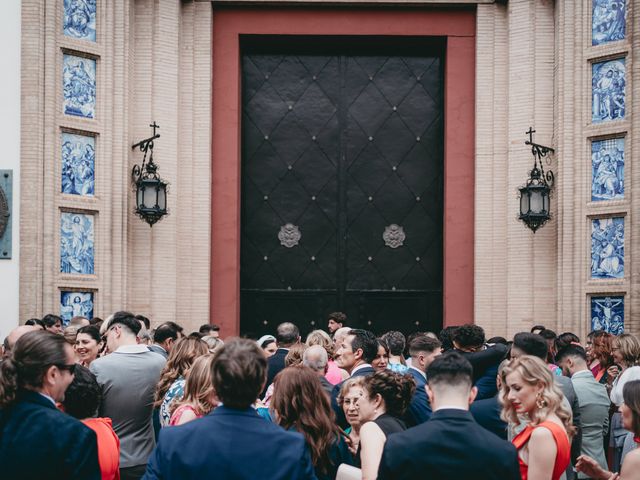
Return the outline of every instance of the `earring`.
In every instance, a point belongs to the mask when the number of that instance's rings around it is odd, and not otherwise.
[[[547,402],[541,397],[541,393],[539,392],[536,396],[536,405],[538,409],[542,409],[546,407],[547,406]]]

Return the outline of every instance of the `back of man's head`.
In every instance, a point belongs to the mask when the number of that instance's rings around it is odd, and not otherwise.
[[[362,349],[362,359],[367,363],[371,363],[376,358],[378,349],[378,341],[375,335],[371,331],[360,329],[351,329],[348,333],[349,336],[353,336],[351,344],[352,351],[355,353],[358,349]]]
[[[158,344],[162,344],[168,339],[172,339],[175,341],[179,338],[179,331],[176,327],[177,325],[173,322],[165,322],[156,328],[153,337],[154,342]]]
[[[303,365],[308,367],[315,371],[324,373],[328,362],[328,355],[326,350],[320,345],[314,345],[304,350],[303,357]]]
[[[473,369],[469,361],[457,352],[451,351],[443,354],[439,356],[432,362],[427,371],[428,384],[431,389],[439,391],[458,391],[467,396],[472,386]]]
[[[534,334],[527,332],[516,333],[514,337],[512,348],[514,347],[526,355],[536,356],[546,362],[548,347],[546,340],[538,334]]]
[[[421,352],[424,352],[428,354],[440,349],[441,349],[441,343],[439,340],[423,334],[412,338],[409,343],[409,352],[412,357],[417,355]]]
[[[483,345],[485,341],[485,333],[481,326],[471,324],[467,324],[461,326],[454,331],[451,339],[462,349],[477,348]]]
[[[578,362],[581,366],[587,364],[587,357],[586,352],[581,346],[577,345],[570,344],[558,351],[555,358],[557,363],[561,364],[566,358],[571,357],[574,362]]]
[[[123,326],[125,331],[133,336],[137,336],[141,328],[141,324],[135,317],[132,313],[124,311],[120,311],[113,314],[107,326],[107,330],[114,326],[118,324]]]
[[[213,332],[219,332],[221,328],[217,325],[211,324],[204,324],[199,327],[199,332],[205,335],[210,335],[212,331]]]
[[[247,409],[256,401],[266,382],[267,362],[263,353],[254,340],[235,338],[227,341],[217,354],[212,367],[212,375],[214,391],[219,399],[226,407],[238,409]]]
[[[34,331],[42,331],[42,329],[37,326],[31,325],[21,325],[12,330],[7,336],[4,341],[4,355],[9,356],[14,346],[19,338],[25,334]]]
[[[453,349],[453,341],[452,337],[455,332],[459,327],[455,326],[448,326],[441,330],[438,335],[440,342],[441,340],[443,350],[446,351]]]
[[[279,347],[288,347],[298,342],[300,338],[300,333],[298,327],[292,323],[288,322],[284,322],[277,326],[276,335],[277,342]]]
[[[398,331],[389,331],[382,336],[382,338],[386,343],[388,345],[390,354],[395,356],[399,356],[403,354],[405,348],[406,342],[405,335]]]
[[[147,330],[148,330],[152,327],[151,326],[149,318],[140,314],[139,314],[134,317],[139,321],[142,322],[142,323]]]
[[[63,324],[62,318],[60,316],[53,314],[47,314],[41,320],[45,328],[51,328],[57,323]]]

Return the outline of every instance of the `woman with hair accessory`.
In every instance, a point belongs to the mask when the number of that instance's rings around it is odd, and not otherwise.
[[[558,480],[568,467],[570,460],[570,440],[574,433],[572,422],[572,413],[563,404],[563,395],[546,364],[538,357],[524,355],[513,360],[503,368],[501,375],[502,384],[500,394],[500,400],[503,406],[501,417],[511,425],[518,425],[524,415],[528,418],[528,424],[512,441],[517,450],[522,480],[533,479]]]
[[[272,335],[264,335],[259,338],[256,342],[261,349],[264,353],[267,358],[271,357],[277,351],[277,347],[276,338]]]

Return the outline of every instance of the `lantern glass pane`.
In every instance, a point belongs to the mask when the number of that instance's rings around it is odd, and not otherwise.
[[[550,211],[550,198],[548,193],[546,191],[545,194],[543,197],[543,203],[545,212],[549,213]]]
[[[543,198],[542,191],[537,189],[532,191],[531,192],[530,207],[532,213],[538,213],[542,212],[544,206],[543,203]]]
[[[158,193],[157,200],[159,208],[159,209],[163,211],[166,210],[166,185],[160,184],[158,187]]]
[[[521,190],[520,207],[520,212],[523,216],[529,213],[530,204],[529,201],[529,195],[528,191],[524,190]]]
[[[144,187],[145,186],[138,185],[137,187],[136,200],[136,205],[138,209],[143,208]]]
[[[156,204],[156,186],[147,184],[145,190],[143,197],[143,203],[145,209],[151,209],[155,208]]]

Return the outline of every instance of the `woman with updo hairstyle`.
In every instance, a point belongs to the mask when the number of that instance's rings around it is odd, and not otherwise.
[[[416,387],[413,378],[410,374],[401,374],[388,370],[376,372],[365,378],[363,384],[363,394],[358,400],[358,404],[360,424],[360,443],[356,461],[360,460],[362,470],[363,480],[375,479],[377,474],[386,438],[390,434],[406,430],[406,425],[401,419],[409,405]]]
[[[596,460],[586,455],[579,456],[576,465],[576,469],[586,475],[590,478],[600,480],[631,480],[639,478],[637,472],[640,471],[640,449],[633,449],[626,456],[619,475],[604,469],[600,466]],[[640,380],[633,380],[626,383],[623,389],[623,402],[620,407],[622,422],[623,427],[627,430],[640,442]]]
[[[277,346],[276,339],[273,335],[265,335],[256,341],[259,346],[267,358],[273,356],[276,352],[278,348]]]
[[[514,359],[503,368],[501,375],[502,384],[500,394],[500,401],[503,407],[501,418],[511,425],[519,425],[525,416],[528,421],[524,429],[511,440],[518,452],[518,459],[522,480],[530,478],[549,480],[559,480],[570,463],[570,444],[574,431],[571,411],[563,405],[563,394],[553,377],[552,373],[541,359],[530,355],[524,355]]]
[[[324,377],[333,385],[336,385],[349,377],[348,372],[338,367],[333,358],[334,356],[334,344],[330,336],[323,330],[315,330],[308,334],[305,342],[307,347],[318,345],[322,346],[327,352],[329,360],[328,361],[328,369]]]
[[[165,366],[161,374],[155,393],[155,407],[160,407],[160,423],[162,427],[168,426],[170,421],[171,415],[169,409],[171,402],[175,399],[181,399],[184,393],[185,377],[186,373],[192,365],[196,358],[203,355],[208,354],[208,345],[199,338],[191,338],[187,337],[179,340],[175,343],[170,353]]]
[[[92,325],[91,325],[78,328],[74,348],[80,364],[87,367],[97,358],[102,347],[102,340],[100,334],[99,329]]]
[[[214,354],[207,354],[197,358],[187,373],[184,389],[184,393],[181,399],[175,399],[170,405],[169,410],[171,415],[169,426],[180,425],[209,414],[217,404],[212,382],[212,365],[215,358]]]
[[[345,441],[335,423],[335,415],[331,407],[328,395],[323,391],[319,378],[315,372],[308,367],[300,366],[294,366],[283,369],[274,379],[274,391],[271,403],[274,421],[286,430],[292,430],[303,434],[308,445],[316,475],[319,480],[335,480],[338,468],[343,462],[352,466],[353,462]]]

